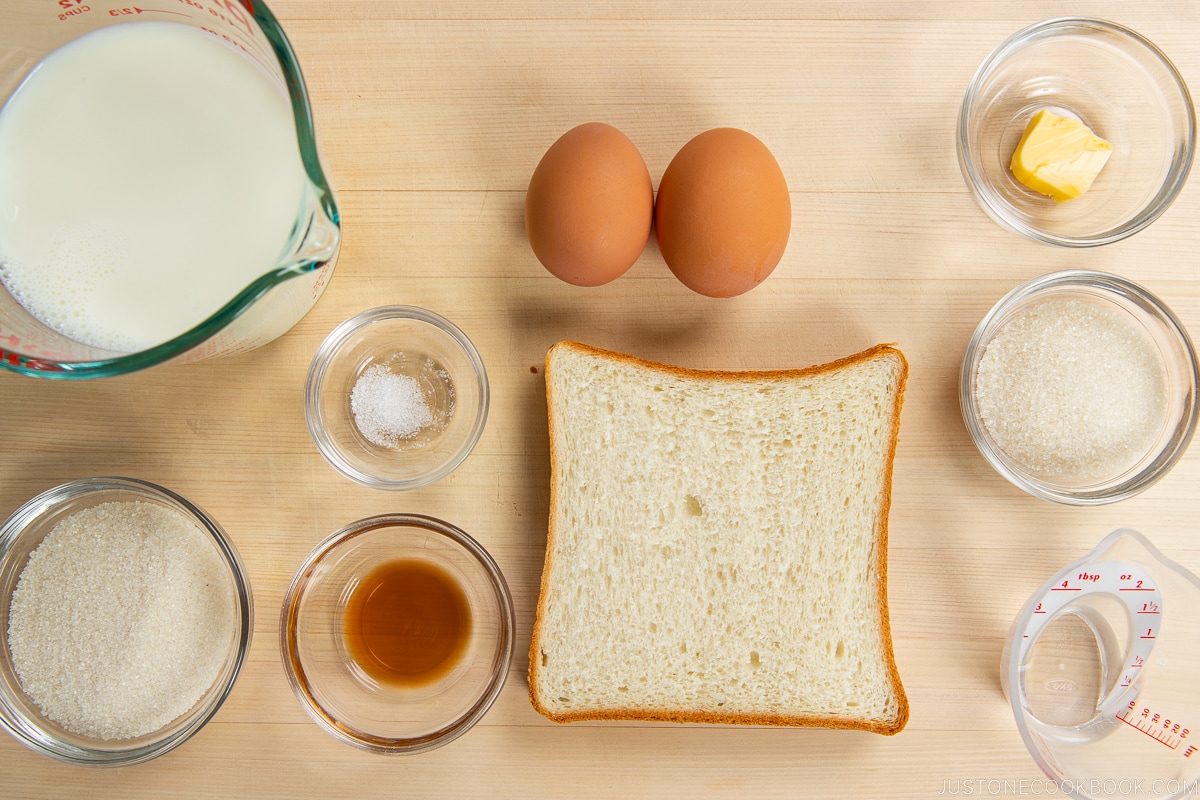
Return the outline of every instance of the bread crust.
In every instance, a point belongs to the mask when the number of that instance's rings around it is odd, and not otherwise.
[[[539,588],[539,596],[531,639],[528,676],[530,701],[536,711],[554,722],[563,723],[589,721],[648,721],[769,726],[810,727],[862,730],[885,735],[894,735],[904,728],[909,718],[909,704],[902,686],[892,644],[887,589],[887,548],[893,472],[900,425],[900,415],[909,370],[907,358],[894,344],[880,344],[858,353],[828,363],[792,369],[726,371],[687,368],[658,363],[627,354],[601,349],[577,342],[563,341],[552,346],[547,352],[544,371],[547,395],[551,485],[546,553]],[[839,370],[852,365],[885,356],[897,357],[899,366],[892,419],[893,423],[887,447],[875,564],[882,640],[888,678],[899,704],[895,720],[861,720],[825,715],[715,713],[682,709],[611,709],[556,713],[542,703],[537,690],[541,661],[542,621],[545,613],[556,533],[554,522],[559,501],[556,480],[559,455],[556,444],[556,424],[552,391],[555,353],[568,349],[679,377],[730,383],[742,381],[800,378]]]

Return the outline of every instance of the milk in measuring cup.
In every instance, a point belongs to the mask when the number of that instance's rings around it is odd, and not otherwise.
[[[250,283],[276,266],[290,244],[306,187],[289,99],[281,87],[246,57],[215,36],[186,25],[151,20],[100,28],[58,49],[40,63],[0,111],[0,279],[31,314],[67,336],[98,347],[129,352],[147,349],[188,331],[221,308]]]

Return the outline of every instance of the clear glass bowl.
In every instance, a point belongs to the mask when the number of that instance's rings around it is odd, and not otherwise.
[[[1125,499],[1145,490],[1165,475],[1183,455],[1193,436],[1198,416],[1197,390],[1200,372],[1194,347],[1182,323],[1162,301],[1138,285],[1114,275],[1090,271],[1066,271],[1047,274],[1024,283],[1002,298],[981,321],[967,347],[960,376],[960,403],[965,425],[980,453],[1000,475],[1032,495],[1060,503],[1075,505],[1097,505]],[[1112,318],[1122,320],[1132,332],[1144,336],[1145,351],[1155,354],[1161,366],[1164,418],[1139,456],[1122,459],[1104,474],[1076,476],[1034,467],[1005,451],[984,422],[977,382],[982,360],[996,337],[1016,317],[1048,301],[1073,300],[1115,312]],[[1018,393],[1037,390],[1036,377],[1027,370],[1013,374],[1005,392]],[[1078,354],[1084,359],[1103,360],[1103,354],[1089,350]],[[1032,369],[1037,365],[1021,364]]]
[[[440,747],[461,736],[483,717],[502,690],[508,673],[515,640],[514,608],[504,575],[483,547],[457,527],[433,518],[417,515],[384,515],[357,521],[333,534],[315,548],[297,572],[284,599],[280,628],[280,644],[285,672],[295,694],[310,717],[334,737],[368,751],[391,754],[418,753]],[[471,618],[465,650],[448,673],[423,686],[394,686],[372,679],[352,659],[346,640],[346,611],[354,588],[375,569],[392,562],[413,560],[432,565],[451,577],[465,595]]]
[[[430,311],[410,306],[389,306],[368,310],[342,323],[329,334],[316,353],[308,375],[305,393],[305,410],[309,430],[322,455],[338,472],[359,483],[376,489],[405,490],[426,486],[448,475],[470,454],[483,432],[489,408],[489,385],[483,361],[467,336],[450,321]],[[352,408],[352,398],[364,375],[373,370],[416,381],[429,414],[428,423],[410,436],[381,436],[379,426],[360,425]]]
[[[983,210],[1004,228],[1041,242],[1073,248],[1109,244],[1132,235],[1154,221],[1170,206],[1186,181],[1193,161],[1196,123],[1191,97],[1183,78],[1163,52],[1136,32],[1111,22],[1083,17],[1044,21],[1019,31],[999,46],[980,66],[965,94],[958,118],[957,153],[965,181]],[[1042,109],[1077,118],[1115,148],[1091,189],[1079,198],[1060,203],[1032,191],[1016,180],[1009,168],[1011,156],[1031,117]]]
[[[126,766],[146,762],[177,747],[197,733],[219,709],[230,692],[246,659],[253,629],[253,605],[250,585],[238,552],[214,519],[180,495],[148,482],[120,477],[102,477],[68,482],[38,495],[16,510],[0,528],[0,633],[0,723],[20,742],[38,752],[69,763],[93,766]],[[104,502],[146,501],[181,513],[212,538],[213,549],[228,568],[228,577],[235,608],[235,625],[230,631],[224,663],[216,680],[189,711],[153,733],[126,740],[105,741],[77,735],[43,716],[37,705],[24,693],[14,667],[8,641],[10,605],[19,578],[31,554],[59,522],[77,512]]]

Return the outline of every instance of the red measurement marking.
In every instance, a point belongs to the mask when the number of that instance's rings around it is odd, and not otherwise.
[[[1172,750],[1176,750],[1181,743],[1180,737],[1173,736],[1155,723],[1132,716],[1127,708],[1115,716],[1119,720]]]
[[[1078,587],[1055,587],[1050,590],[1053,591],[1082,591],[1082,589]]]
[[[1142,639],[1154,639],[1157,637],[1148,633],[1147,635],[1143,635],[1138,638]]]
[[[1144,611],[1139,611],[1135,613],[1141,614],[1150,615],[1158,615],[1160,612],[1156,610],[1148,610]]]
[[[1158,591],[1152,587],[1142,587],[1138,588],[1130,587],[1128,588],[1120,588],[1117,590],[1124,592],[1153,592]]]

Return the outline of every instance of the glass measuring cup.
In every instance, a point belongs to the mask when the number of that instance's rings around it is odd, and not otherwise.
[[[5,285],[0,286],[0,367],[23,374],[61,378],[103,377],[122,374],[168,361],[185,362],[246,351],[267,343],[293,326],[313,306],[328,282],[340,244],[339,213],[315,148],[312,117],[304,82],[291,46],[271,11],[260,0],[141,0],[134,6],[108,0],[5,0],[0,5],[0,114],[40,61],[83,36],[114,26],[148,22],[200,29],[250,60],[279,91],[281,107],[290,109],[297,148],[295,214],[290,233],[274,262],[263,263],[260,272],[201,315],[195,325],[163,341],[131,352],[71,338],[30,313]],[[79,131],[80,147],[87,147],[87,131]],[[203,237],[220,237],[223,231],[203,231]],[[0,266],[4,266],[4,242],[0,240]],[[16,212],[0,208],[0,214]]]
[[[1019,732],[1038,766],[1067,793],[1088,798],[1124,794],[1166,799],[1200,795],[1200,579],[1163,555],[1139,532],[1122,528],[1108,535],[1095,549],[1054,576],[1032,595],[1014,622],[1002,656],[1001,684],[1014,712]]]

